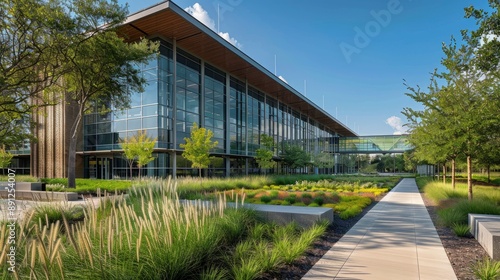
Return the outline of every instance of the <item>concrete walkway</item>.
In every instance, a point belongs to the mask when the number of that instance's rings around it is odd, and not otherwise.
[[[302,279],[310,279],[314,280],[325,279],[418,279],[428,280],[457,279],[439,237],[422,200],[414,179],[404,179],[379,202],[326,253]]]

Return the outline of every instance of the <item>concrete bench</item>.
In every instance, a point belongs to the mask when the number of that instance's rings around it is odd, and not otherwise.
[[[16,188],[15,197],[16,200],[22,200],[45,201],[74,201],[78,200],[78,193],[70,192],[54,192],[40,191],[18,190]],[[0,198],[4,199],[8,199],[8,192],[4,189],[0,189]]]
[[[42,191],[42,184],[44,183],[36,182],[16,182],[15,187],[16,191]],[[3,188],[8,186],[8,183],[6,182],[0,182],[0,188],[4,189]]]
[[[476,214],[468,214],[468,225],[469,225],[471,234],[475,237],[491,258],[495,260],[500,260],[500,216],[496,215]]]
[[[311,227],[316,221],[326,220],[330,223],[333,223],[334,213],[332,208],[320,207],[289,206],[270,205],[252,204],[245,204],[245,207],[253,209],[262,215],[264,219],[279,224],[286,224],[294,221],[303,227]]]
[[[333,223],[334,217],[334,213],[332,208],[320,207],[292,206],[269,205],[257,204],[250,204],[246,203],[242,205],[238,203],[237,207],[243,207],[255,210],[261,217],[267,221],[275,222],[278,224],[287,224],[293,221],[297,222],[298,225],[306,228],[312,226],[315,222],[323,220]],[[213,202],[196,200],[179,200],[183,204],[201,204],[207,207],[211,206]],[[236,208],[236,203],[229,202],[226,206]]]

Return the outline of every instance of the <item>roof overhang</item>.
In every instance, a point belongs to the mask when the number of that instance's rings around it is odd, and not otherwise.
[[[134,41],[143,38],[150,38],[159,37],[175,41],[178,47],[204,60],[214,66],[243,81],[247,81],[252,86],[276,99],[299,112],[308,115],[321,124],[343,136],[358,136],[355,132],[345,126],[325,111],[262,66],[209,28],[194,18],[181,8],[170,1],[165,1],[130,15],[120,29],[120,33],[125,34],[128,41]]]

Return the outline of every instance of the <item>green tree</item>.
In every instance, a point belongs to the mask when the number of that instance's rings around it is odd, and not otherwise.
[[[192,162],[192,167],[198,169],[200,178],[201,178],[201,170],[208,167],[211,159],[210,155],[210,151],[218,145],[218,141],[212,141],[213,133],[212,131],[198,126],[197,123],[194,123],[191,132],[190,138],[184,138],[185,142],[180,144],[180,147],[184,149],[182,156],[188,160]]]
[[[6,150],[4,145],[1,149],[0,147],[0,169],[4,169],[8,167],[10,164],[13,157],[13,154],[12,154],[7,151]]]
[[[141,168],[153,160],[155,159],[152,155],[157,138],[153,139],[149,137],[145,131],[138,131],[136,134],[123,140],[123,142],[121,142],[121,146],[124,152],[124,155],[129,165],[130,175],[131,180],[132,178],[132,171],[133,163],[136,162],[139,169],[139,178],[141,178]]]
[[[282,159],[286,166],[287,166],[291,169],[295,169],[304,167],[308,164],[310,163],[310,157],[308,153],[301,147],[297,145],[293,145],[287,144],[283,146]]]
[[[17,0],[15,1],[0,1],[0,8],[0,134],[1,143],[11,147],[21,144],[26,139],[34,140],[29,130],[30,126],[29,117],[35,107],[45,106],[57,103],[59,96],[48,90],[55,83],[64,71],[60,66],[62,56],[56,51],[66,46],[66,42],[59,40],[58,34],[62,31],[59,24],[65,19],[60,16],[63,6],[54,5],[54,1],[32,0]]]
[[[404,171],[405,162],[404,161],[403,155],[398,155],[394,154],[392,155],[385,155],[381,157],[379,162],[377,164],[377,170],[380,172],[400,172]]]
[[[96,109],[105,114],[110,108],[123,109],[130,105],[130,92],[142,92],[145,81],[136,65],[148,61],[157,50],[158,45],[145,40],[135,43],[128,43],[118,35],[117,29],[126,18],[128,12],[126,7],[118,5],[116,0],[109,2],[105,0],[73,0],[64,2],[67,8],[65,11],[66,19],[64,28],[65,32],[60,35],[70,42],[69,48],[58,51],[63,54],[65,62],[62,66],[68,69],[63,76],[63,84],[67,100],[76,107],[75,112],[76,116],[69,132],[70,140],[68,155],[68,187],[75,187],[75,169],[76,147],[82,121],[84,114]]]
[[[500,42],[498,38],[500,37],[500,3],[497,1],[489,0],[490,12],[471,6],[465,9],[467,18],[473,18],[477,19],[478,29],[469,33],[463,32],[464,36],[468,41],[472,48],[476,50],[474,58],[474,67],[479,70],[483,79],[493,81],[486,86],[487,92],[483,97],[486,101],[482,113],[482,121],[486,128],[482,142],[481,151],[475,155],[479,160],[480,164],[489,168],[493,164],[497,164],[498,160],[500,137],[500,116],[498,113],[500,110],[500,93],[498,80],[500,76]]]
[[[312,162],[313,166],[320,168],[328,168],[333,167],[334,161],[334,159],[333,154],[326,152],[318,152],[312,156]]]
[[[423,92],[418,88],[407,87],[410,92],[406,94],[416,101],[424,105],[425,110],[420,111],[416,111],[410,108],[405,108],[403,113],[409,120],[408,126],[411,133],[408,138],[409,142],[415,147],[414,156],[417,161],[432,164],[441,164],[445,165],[447,161],[451,161],[452,173],[452,187],[455,188],[455,162],[461,151],[461,142],[455,141],[462,133],[458,121],[456,103],[452,87],[442,86],[438,86],[438,80],[441,76],[435,72],[432,76],[428,92]]]
[[[264,174],[266,169],[272,168],[276,166],[276,162],[273,159],[275,152],[275,143],[273,137],[265,134],[262,134],[260,138],[261,142],[261,146],[260,148],[256,150],[256,154],[255,159],[259,166],[259,168],[264,169]]]
[[[483,145],[488,139],[490,124],[498,118],[498,107],[494,111],[488,101],[495,95],[496,80],[480,71],[474,66],[476,52],[471,43],[458,47],[453,38],[451,44],[443,46],[444,57],[441,64],[446,68],[442,73],[434,74],[434,77],[444,83],[442,87],[424,94],[409,94],[414,100],[424,105],[424,110],[417,112],[408,110],[404,112],[411,121],[412,135],[409,139],[417,146],[417,152],[430,154],[437,158],[451,159],[454,167],[456,158],[463,156],[467,162],[468,186],[468,196],[471,201],[473,197],[472,182],[472,159],[483,151]]]

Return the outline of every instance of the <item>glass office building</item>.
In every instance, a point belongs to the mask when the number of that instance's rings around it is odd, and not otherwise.
[[[207,172],[209,176],[222,176],[252,174],[260,171],[253,157],[260,146],[260,134],[271,135],[278,145],[292,144],[298,145],[311,154],[325,153],[333,154],[333,139],[338,136],[356,136],[352,132],[289,86],[170,1],[165,1],[130,16],[122,30],[132,40],[146,35],[160,42],[160,55],[139,66],[147,82],[144,92],[131,94],[131,108],[102,115],[97,113],[85,115],[83,133],[83,147],[84,177],[95,178],[127,178],[129,167],[121,152],[120,141],[144,129],[149,136],[157,139],[154,152],[154,160],[143,168],[142,176],[197,175],[197,170],[193,170],[190,163],[182,157],[182,150],[179,145],[189,136],[194,122],[214,132],[213,140],[219,143],[213,151],[214,158]],[[288,172],[287,167],[279,164],[271,173]],[[324,172],[333,172],[333,166],[325,168]],[[308,172],[308,170],[294,170],[294,172]],[[134,177],[139,170],[134,167]]]
[[[148,63],[138,66],[147,82],[143,93],[131,93],[131,107],[121,111],[112,108],[111,112],[105,114],[95,113],[84,115],[80,145],[77,154],[77,177],[109,179],[129,177],[129,167],[121,149],[120,141],[144,129],[150,137],[157,139],[153,154],[154,160],[142,169],[142,176],[165,177],[171,175],[198,175],[189,162],[183,158],[180,146],[190,134],[193,122],[211,130],[218,145],[211,153],[214,157],[205,175],[210,176],[224,176],[254,174],[261,172],[254,158],[256,150],[260,147],[260,136],[264,134],[271,135],[279,147],[289,144],[298,145],[312,155],[326,154],[332,155],[340,137],[357,135],[348,128],[244,53],[170,1],[164,1],[129,16],[118,31],[129,43],[144,37],[160,42],[160,54],[150,59]],[[39,115],[37,122],[41,124],[35,132],[38,142],[31,145],[31,174],[40,177],[66,177],[67,149],[69,145],[69,126],[75,117],[75,111],[70,103],[66,102],[52,108],[43,108],[46,112]],[[267,171],[274,173],[299,172],[324,172],[333,173],[334,166],[324,166],[318,170],[308,169],[290,170],[278,161],[276,168]],[[133,176],[138,176],[138,168],[133,167]]]
[[[331,153],[333,148],[331,139],[335,136],[335,132],[306,115],[294,109],[254,87],[250,84],[179,48],[174,49],[173,44],[165,40],[160,39],[160,56],[151,59],[149,63],[138,66],[147,82],[144,93],[131,93],[131,107],[123,111],[114,110],[105,114],[94,113],[84,116],[84,145],[83,149],[84,163],[84,177],[93,178],[127,178],[129,174],[129,167],[121,152],[120,141],[144,129],[149,136],[157,139],[153,161],[143,168],[143,176],[155,176],[162,177],[174,174],[179,175],[196,175],[197,170],[191,169],[190,164],[181,156],[182,150],[179,146],[189,134],[194,122],[214,132],[213,140],[218,142],[218,146],[213,150],[214,159],[208,171],[211,175],[221,176],[239,174],[248,174],[260,172],[253,157],[260,146],[260,134],[272,135],[277,145],[292,144],[299,145],[310,153]],[[286,167],[279,165],[273,172],[280,172]],[[136,176],[139,169],[134,168],[133,171]]]

